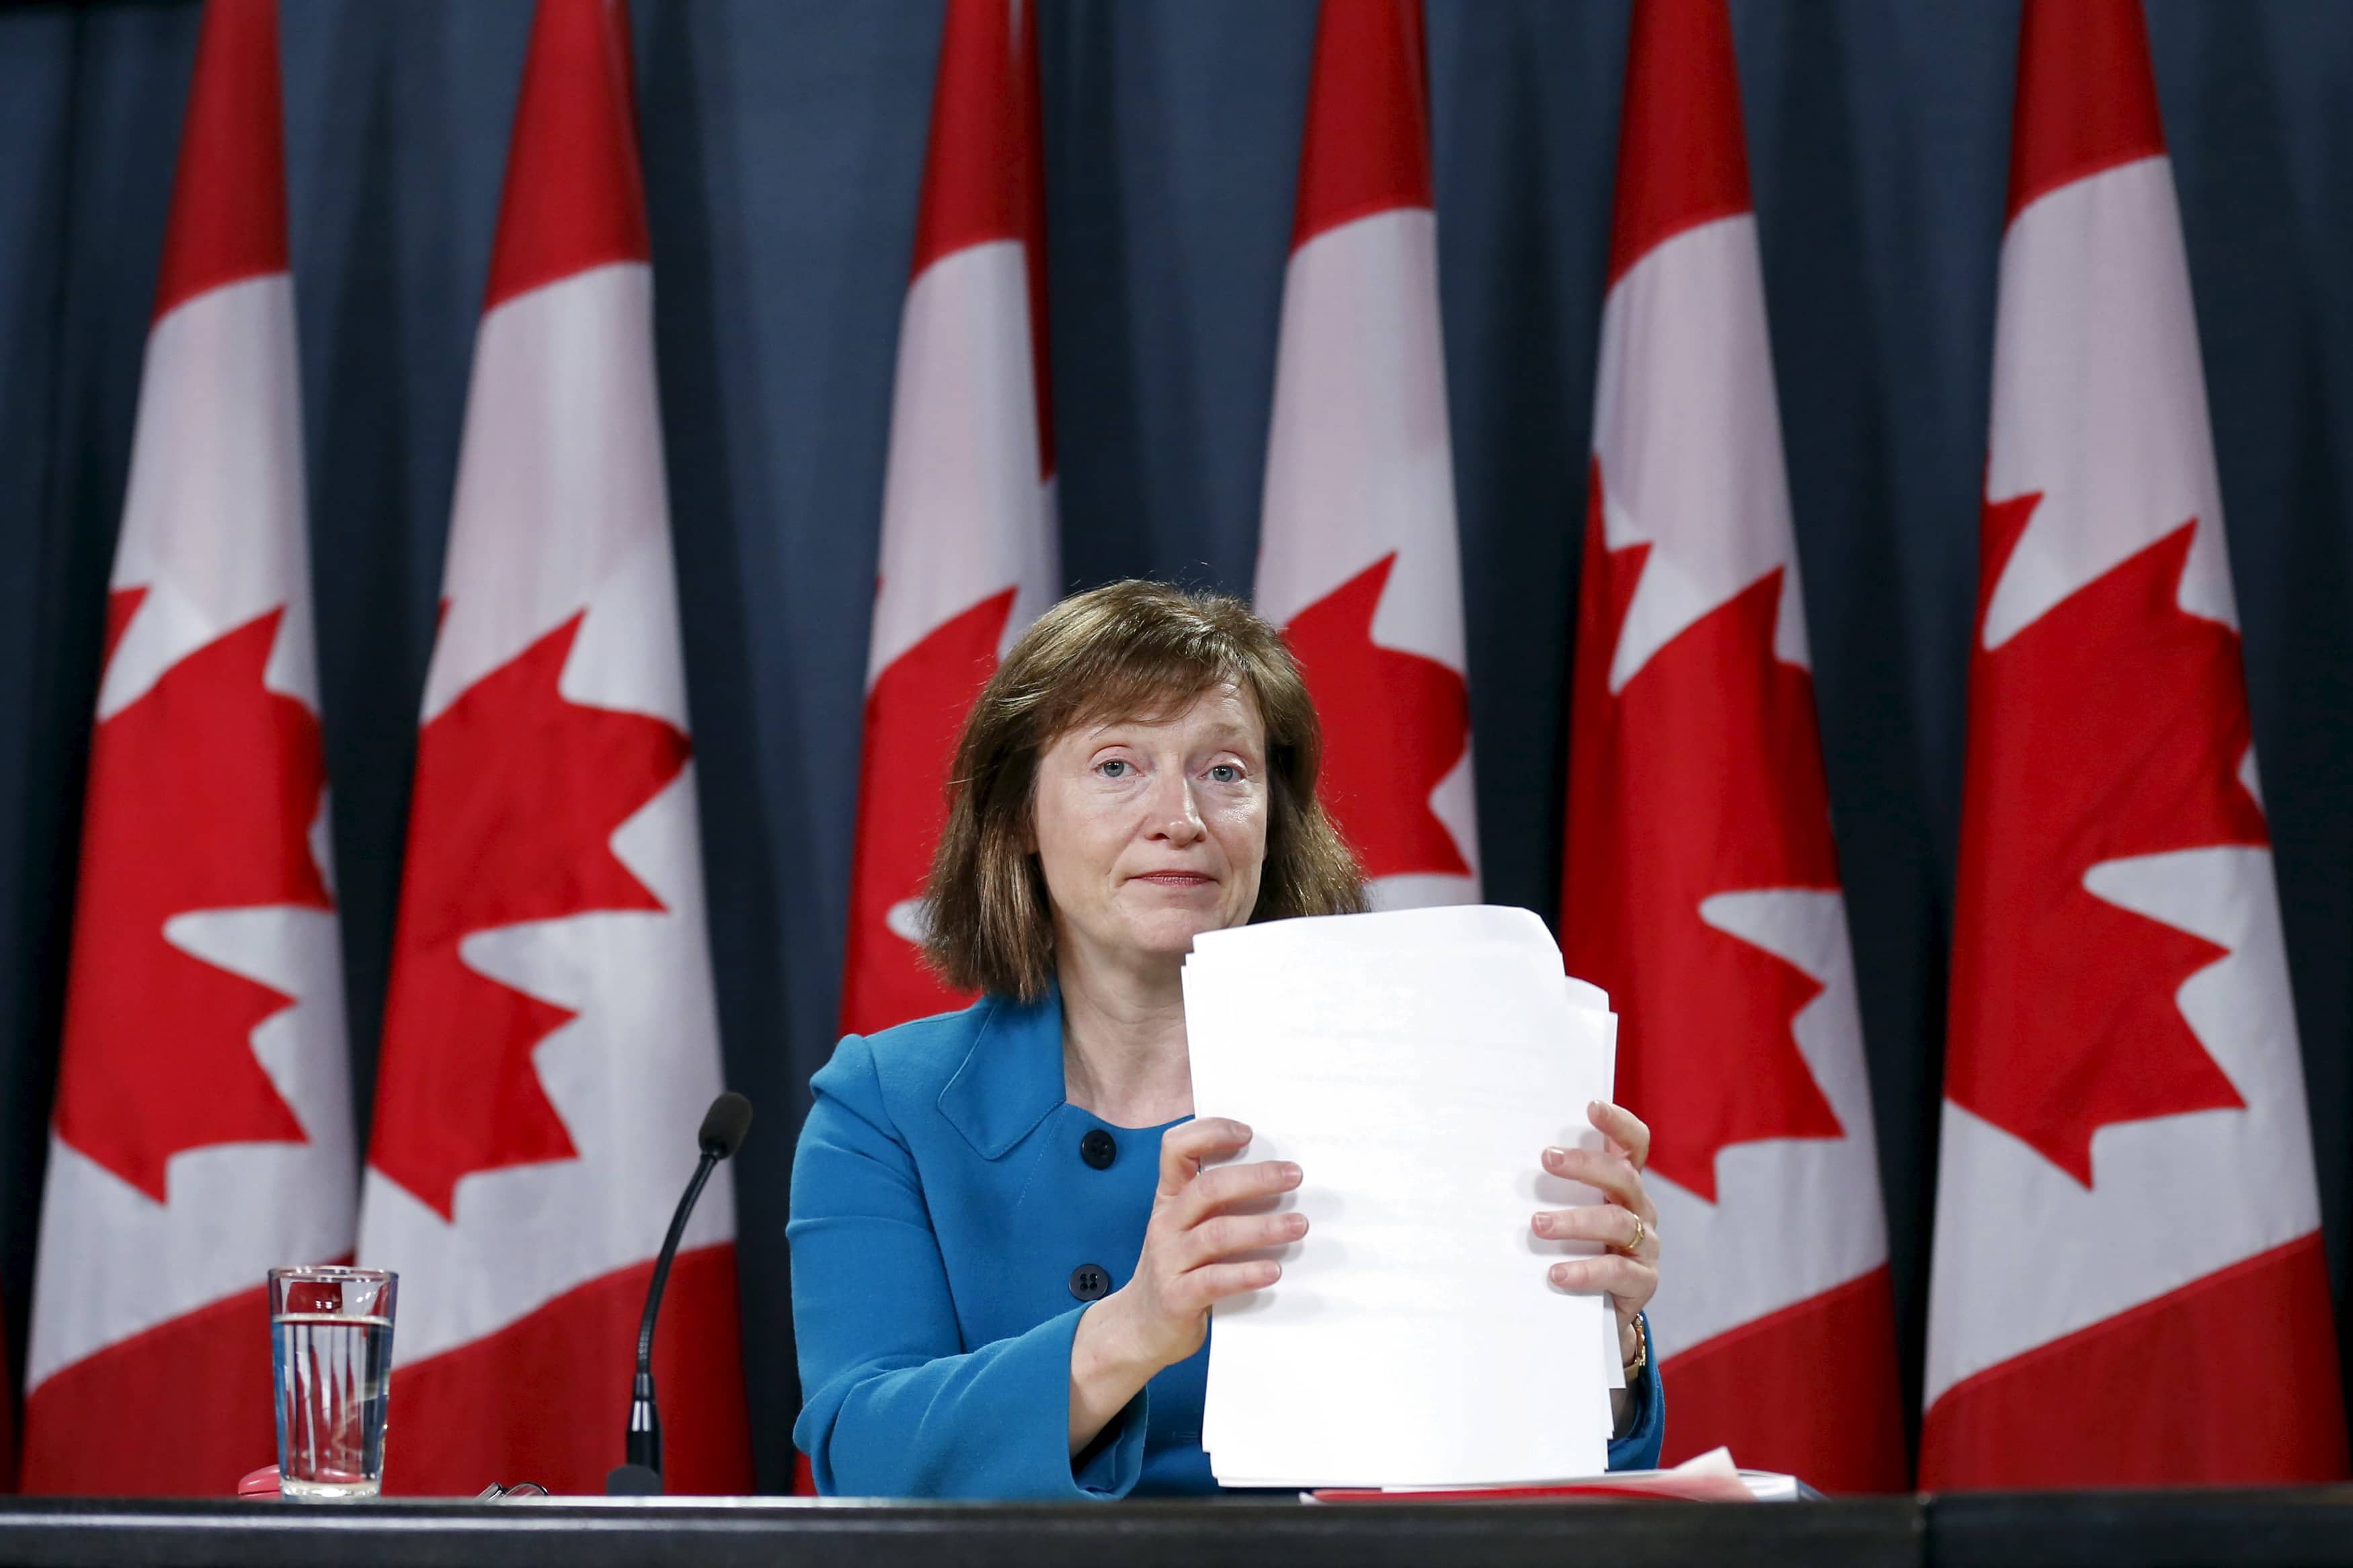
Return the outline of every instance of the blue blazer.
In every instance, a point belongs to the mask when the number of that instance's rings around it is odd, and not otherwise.
[[[1208,1347],[1156,1375],[1084,1455],[1068,1454],[1070,1356],[1077,1321],[1092,1296],[1125,1284],[1137,1260],[1156,1182],[1161,1129],[1117,1128],[1065,1101],[1060,996],[1028,1006],[998,996],[870,1037],[848,1036],[812,1082],[816,1099],[797,1148],[789,1217],[795,1325],[806,1405],[793,1433],[823,1493],[892,1497],[1071,1499],[1217,1491],[1199,1438]],[[1662,1398],[1654,1369],[1642,1378],[1637,1426],[1609,1447],[1612,1468],[1655,1466],[1662,1433]]]

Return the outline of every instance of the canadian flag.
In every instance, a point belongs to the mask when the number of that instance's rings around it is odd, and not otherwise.
[[[1650,1314],[1670,1406],[1670,1461],[1728,1444],[1743,1462],[1796,1473],[1828,1490],[1899,1490],[1906,1480],[1887,1247],[1847,923],[1831,829],[1728,16],[1723,0],[1639,0],[1633,11],[1601,347],[1574,673],[1561,932],[1567,968],[1608,989],[1621,1017],[1617,1092],[1653,1130],[1649,1184],[1672,1260]]]
[[[2348,1462],[2306,1105],[2181,234],[2138,0],[2026,0],[2022,25],[2007,231],[2001,254],[1978,616],[1975,627],[1921,1464],[1928,1487],[2289,1481],[2344,1477]]]
[[[32,1492],[223,1494],[276,1454],[265,1275],[270,1266],[346,1258],[352,1247],[356,1176],[336,921],[327,871],[326,805],[308,571],[293,299],[289,263],[274,0],[208,0],[201,30],[140,395],[124,515],[114,560],[89,780],[61,1061],[43,1205],[28,1357],[23,1483]]]
[[[457,1496],[495,1481],[538,1481],[559,1492],[596,1491],[620,1459],[638,1318],[657,1247],[696,1156],[695,1132],[721,1079],[653,354],[650,268],[633,119],[626,14],[618,0],[541,0],[530,42],[466,416],[438,634],[427,677],[359,1246],[362,1260],[402,1273],[386,1489]],[[671,1491],[744,1492],[752,1480],[739,1342],[732,1190],[723,1165],[696,1209],[670,1282],[655,1368],[667,1421],[666,1477]]]
[[[956,737],[973,700],[1011,643],[1053,598],[1060,582],[1047,376],[1043,194],[1039,133],[1034,0],[948,0],[913,264],[900,335],[865,711],[862,766],[842,1006],[843,1029],[864,1034],[962,1004],[920,961],[923,885],[944,816],[944,785]]]
[[[1365,865],[1377,908],[1477,901],[1479,883],[1461,586],[1440,322],[1421,14],[1419,0],[1326,0],[1320,14],[1282,315],[1256,587],[1257,609],[1283,628],[1321,714],[1325,748],[1321,796]]]

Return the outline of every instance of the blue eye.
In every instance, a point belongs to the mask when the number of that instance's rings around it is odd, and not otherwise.
[[[1110,779],[1123,776],[1131,764],[1122,759],[1111,759],[1098,764],[1098,771]]]
[[[1209,772],[1213,781],[1222,784],[1240,783],[1243,773],[1238,764],[1226,763],[1214,765]]]

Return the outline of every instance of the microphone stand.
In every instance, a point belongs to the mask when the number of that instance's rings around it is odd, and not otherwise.
[[[625,1463],[608,1472],[606,1490],[607,1496],[660,1496],[662,1492],[660,1426],[651,1365],[656,1321],[670,1267],[691,1211],[710,1175],[725,1152],[705,1144],[692,1177],[677,1207],[653,1271],[639,1326],[635,1373],[625,1443]]]

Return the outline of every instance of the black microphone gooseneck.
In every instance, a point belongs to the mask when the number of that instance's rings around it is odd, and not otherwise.
[[[708,1110],[698,1135],[701,1157],[678,1205],[655,1264],[640,1322],[631,1401],[625,1438],[625,1463],[607,1473],[607,1493],[612,1496],[657,1496],[662,1493],[660,1426],[651,1367],[656,1322],[670,1270],[692,1209],[716,1164],[737,1152],[752,1121],[753,1107],[743,1095],[727,1090],[717,1097]]]

